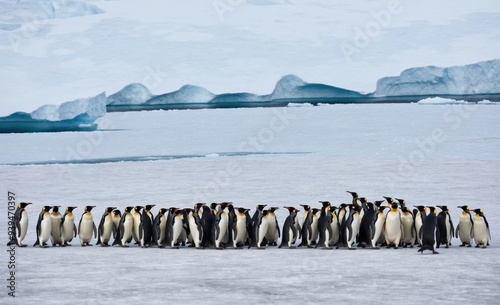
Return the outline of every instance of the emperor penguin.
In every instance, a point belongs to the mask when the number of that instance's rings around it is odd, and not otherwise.
[[[232,225],[229,231],[232,231],[233,241],[233,247],[236,249],[241,249],[245,243],[247,239],[248,233],[248,228],[247,217],[248,209],[242,208],[238,208],[235,216],[235,220]]]
[[[483,213],[482,209],[476,209],[472,210],[475,214],[474,219],[473,233],[476,244],[476,248],[480,247],[485,248],[489,245],[489,241],[491,238],[490,232],[489,225],[486,218]]]
[[[413,215],[407,207],[403,205],[401,208],[401,219],[403,230],[403,247],[406,248],[409,246],[413,248],[415,243],[416,237],[416,232],[415,228]]]
[[[153,242],[159,247],[161,246],[165,238],[166,230],[166,218],[165,214],[169,211],[165,208],[160,208],[153,222]]]
[[[261,216],[262,212],[267,205],[261,205],[263,204],[255,206],[257,207],[252,217],[252,221],[251,226],[252,228],[250,233],[250,237],[251,243],[254,243],[255,245],[256,239],[256,238],[254,234],[255,232],[254,228],[257,224],[257,222]],[[264,235],[264,240],[265,238],[265,233]]]
[[[280,234],[280,230],[277,217],[276,216],[274,212],[278,209],[280,208],[277,207],[272,207],[268,208],[268,213],[267,217],[268,221],[268,230],[265,236],[266,239],[269,246],[277,246],[278,239],[281,237]]]
[[[179,241],[180,245],[185,246],[188,242],[191,246],[192,244],[192,238],[190,232],[188,215],[190,214],[193,209],[189,208],[185,208],[180,211],[182,211],[183,219],[183,229],[179,238]]]
[[[29,220],[28,222],[28,214],[25,208],[32,203],[21,202],[18,205],[12,220],[10,240],[7,245],[16,245],[20,247],[26,247],[26,245],[22,244],[27,232]]]
[[[299,230],[299,238],[305,238],[302,236],[303,230],[304,232],[303,226],[307,218],[308,214],[311,210],[311,209],[310,205],[305,205],[301,204],[299,205],[303,207],[303,212],[301,224],[300,223],[296,226]]]
[[[352,247],[353,242],[354,243],[359,232],[361,222],[361,218],[359,214],[361,208],[362,207],[356,204],[352,204],[348,207],[350,208],[349,217],[346,219],[345,224],[345,229],[344,234],[346,238],[347,248],[350,249],[357,249]]]
[[[259,212],[259,214],[252,228],[254,232],[253,237],[254,235],[254,246],[258,249],[265,249],[266,242],[265,241],[265,236],[267,232],[268,228],[268,221],[267,217],[268,213],[267,209]],[[249,248],[251,247],[250,245]]]
[[[181,230],[179,231],[179,235],[181,234],[182,228],[182,214],[181,212],[177,213],[176,212],[178,209],[174,207],[170,207],[168,210],[168,215],[167,213],[166,220],[165,237],[160,247],[163,248],[167,246],[172,246],[172,241],[175,244],[173,237],[173,227],[175,219],[174,218],[176,215],[181,215],[181,216],[178,217],[181,222],[177,224],[180,225]],[[208,212],[211,213],[211,211]]]
[[[317,243],[319,237],[318,222],[319,224],[318,219],[319,219],[318,214],[321,210],[322,209],[314,208],[311,210],[312,216],[312,222],[311,224],[312,234],[310,242],[310,246],[315,246]]]
[[[214,227],[214,234],[215,232],[214,239],[215,243],[214,245],[216,249],[223,249],[225,246],[225,241],[227,237],[228,231],[228,216],[225,211],[226,205],[225,203],[221,203],[216,208],[217,212],[215,216]]]
[[[340,229],[340,239],[339,243],[344,247],[347,247],[347,244],[346,239],[344,235],[345,229],[345,224],[347,212],[348,205],[346,203],[342,203],[339,207],[337,211],[337,215],[339,223]]]
[[[384,233],[386,244],[386,248],[390,248],[392,246],[397,250],[401,241],[403,236],[403,231],[401,217],[400,212],[398,208],[398,204],[392,200],[387,199],[391,204],[389,213],[387,213],[384,228]]]
[[[211,237],[213,224],[213,219],[214,217],[211,211],[210,207],[206,206],[206,204],[204,203],[196,203],[194,206],[194,212],[197,213],[200,218],[201,223],[203,230],[203,234],[202,241],[201,245],[204,247],[208,247],[212,245]]]
[[[437,223],[440,233],[440,237],[437,243],[437,249],[442,243],[448,249],[451,244],[451,240],[454,236],[454,226],[448,211],[448,207],[443,205],[444,206],[436,205],[442,210],[437,216]]]
[[[37,238],[36,243],[32,246],[36,246],[38,245],[43,248],[48,247],[47,242],[50,238],[51,232],[51,222],[50,211],[52,207],[50,206],[43,206],[40,214],[38,220],[36,228]]]
[[[117,236],[114,241],[112,245],[119,245],[122,247],[128,247],[128,243],[132,240],[133,224],[134,223],[133,216],[131,212],[135,207],[130,206],[126,207],[121,217],[118,230],[117,232]]]
[[[80,241],[82,247],[88,246],[92,246],[90,242],[92,238],[92,232],[95,239],[97,236],[97,230],[93,218],[91,211],[95,206],[86,206],[80,220],[78,230]]]
[[[171,248],[176,249],[179,247],[175,245],[179,243],[181,234],[184,229],[183,226],[184,222],[183,211],[180,209],[175,209],[173,216],[171,229],[172,233],[171,232],[172,239],[170,244]]]
[[[74,222],[74,217],[73,210],[77,208],[78,207],[68,206],[62,218],[61,223],[61,234],[62,238],[63,246],[71,246],[70,242],[77,236],[77,230],[76,226]]]
[[[281,243],[278,248],[285,246],[289,248],[295,248],[294,244],[298,237],[298,231],[296,225],[295,227],[295,222],[298,222],[298,218],[297,216],[298,210],[293,207],[285,207],[289,212],[289,214],[285,220],[282,231],[282,236]]]
[[[116,235],[115,227],[113,221],[112,211],[116,209],[116,207],[107,207],[104,212],[100,220],[100,222],[98,228],[98,240],[96,244],[96,245],[100,245],[104,247],[109,245],[112,233]]]
[[[419,233],[422,226],[425,218],[427,215],[425,210],[425,206],[419,205],[413,207],[417,208],[413,210],[414,218],[414,223],[417,234],[416,242],[421,246],[422,242],[421,237]]]
[[[52,246],[58,246],[56,245],[62,246],[63,244],[61,233],[61,230],[62,216],[59,212],[59,207],[61,206],[53,206],[51,216],[51,238]]]
[[[311,210],[305,211],[307,210],[304,210],[304,214],[308,213],[306,217],[303,221],[301,228],[302,231],[301,236],[302,236],[301,243],[297,246],[300,247],[304,246],[311,247],[312,247],[311,243],[313,234],[312,228],[313,214]]]
[[[335,206],[330,206],[330,210],[332,219],[330,226],[331,226],[331,234],[329,242],[330,247],[331,246],[336,246],[340,240],[340,227],[337,215],[335,212],[335,210],[339,209]]]
[[[153,223],[154,219],[151,210],[155,205],[147,205],[143,207],[139,227],[139,236],[140,244],[142,248],[148,247],[152,244],[153,240]],[[135,219],[134,217],[134,223]],[[134,226],[135,227],[135,222]]]
[[[430,206],[432,207],[428,207],[430,211],[428,215],[425,216],[421,229],[417,234],[421,236],[422,243],[421,248],[417,251],[423,253],[424,250],[431,250],[433,254],[440,254],[436,250],[437,244],[437,240],[439,240],[439,230],[437,224],[437,219],[435,207]]]
[[[204,248],[202,244],[204,231],[202,226],[200,217],[199,217],[198,213],[193,210],[190,210],[188,214],[189,227],[191,235],[193,245],[198,249],[202,249]]]
[[[134,240],[136,244],[140,244],[140,231],[141,225],[142,215],[140,211],[142,210],[143,206],[136,206],[135,205],[134,210],[132,213],[134,222],[133,225],[133,229],[134,227],[132,234]]]
[[[361,222],[358,237],[358,247],[366,248],[367,246],[371,247],[371,241],[373,234],[372,229],[373,231],[373,223],[376,213],[377,213],[375,205],[371,202],[367,202],[365,205],[365,211],[363,217],[361,217]]]
[[[314,248],[321,247],[324,249],[332,249],[329,244],[332,234],[332,229],[331,225],[332,219],[331,206],[330,202],[326,201],[320,201],[322,204],[321,212],[318,221],[318,225],[319,239]]]
[[[384,212],[384,209],[389,207],[387,206],[383,206],[379,205],[377,208],[377,211],[373,219],[371,233],[372,231],[371,242],[371,247],[374,249],[378,249],[380,248],[376,245],[379,241],[381,236],[383,236],[383,232],[385,221],[386,216]]]
[[[112,216],[113,224],[115,229],[113,232],[113,238],[116,239],[117,237],[118,230],[121,218],[121,214],[120,210],[116,209],[112,211]]]
[[[473,219],[468,206],[464,205],[465,206],[458,206],[458,208],[462,209],[461,216],[460,214],[459,222],[456,228],[456,236],[460,238],[462,245],[461,243],[460,247],[468,246],[466,247],[471,247],[472,242],[473,238]]]
[[[227,213],[228,217],[228,226],[226,240],[225,242],[226,246],[231,246],[231,248],[234,244],[233,230],[232,229],[236,221],[236,214],[235,209],[232,203],[233,202],[226,202]]]

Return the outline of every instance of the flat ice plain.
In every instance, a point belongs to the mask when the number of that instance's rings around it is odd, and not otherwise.
[[[497,304],[500,293],[500,253],[498,244],[500,215],[498,211],[500,159],[500,107],[493,105],[431,105],[400,104],[396,105],[342,105],[264,109],[235,109],[112,113],[99,120],[101,130],[91,133],[1,134],[0,184],[6,205],[8,191],[15,192],[17,201],[34,202],[28,207],[30,223],[25,242],[29,247],[16,250],[16,298],[8,298],[6,286],[8,253],[3,251],[1,268],[3,283],[0,304],[134,304],[147,302],[166,304],[253,304],[257,303],[294,304],[314,303],[427,304]],[[459,210],[456,206],[465,204],[483,209],[490,225],[492,240],[489,249],[459,248],[459,239],[454,239],[451,249],[439,248],[439,255],[417,253],[417,249],[345,250],[286,249],[268,248],[262,252],[254,249],[214,251],[183,248],[178,250],[152,248],[80,247],[77,237],[72,247],[40,249],[31,247],[35,240],[36,222],[41,205],[77,205],[75,212],[77,223],[85,205],[95,205],[94,220],[97,224],[105,207],[155,204],[154,213],[160,207],[192,207],[196,201],[233,201],[235,205],[254,209],[260,203],[276,206],[307,204],[319,207],[318,200],[329,200],[335,205],[351,200],[345,190],[355,191],[371,200],[380,200],[384,195],[404,198],[409,205],[449,205],[454,224],[458,224]],[[1,246],[7,247],[7,208],[0,218]],[[277,214],[281,225],[284,221],[287,211],[281,208]]]

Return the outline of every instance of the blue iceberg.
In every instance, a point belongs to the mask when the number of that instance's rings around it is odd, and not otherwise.
[[[97,125],[94,121],[106,114],[106,95],[104,92],[94,97],[85,98],[63,103],[60,105],[44,105],[31,113],[17,112],[5,117],[0,117],[0,133],[17,133],[40,132],[80,131],[93,131],[97,129]]]

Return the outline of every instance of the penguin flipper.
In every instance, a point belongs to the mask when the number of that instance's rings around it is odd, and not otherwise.
[[[491,241],[491,236],[488,222],[485,216],[483,216],[484,222],[485,222],[488,233],[488,236]]]
[[[280,229],[277,218],[275,217],[277,232],[278,232],[278,236],[280,239],[281,235]]]
[[[108,214],[109,213],[104,213],[102,217],[101,218],[98,228],[98,234],[99,236],[103,234],[104,225],[105,219]]]
[[[460,224],[458,224],[455,231],[455,236],[458,237],[460,237],[458,235]]]
[[[39,245],[39,239],[37,236],[37,239],[34,245],[32,246],[34,247],[38,245]]]
[[[94,222],[92,222],[93,226],[94,239],[95,238],[97,237],[97,230]]]
[[[77,229],[76,224],[73,223],[74,238],[76,238],[77,234]]]

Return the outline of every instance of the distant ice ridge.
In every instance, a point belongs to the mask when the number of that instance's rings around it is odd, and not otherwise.
[[[107,97],[107,104],[112,105],[133,105],[140,104],[144,103],[150,99],[154,96],[148,89],[147,87],[139,83],[133,83],[128,85],[122,89],[118,92]]]
[[[381,78],[377,83],[376,96],[394,96],[417,95],[448,94],[467,94],[500,93],[500,60],[496,59],[463,66],[457,66],[446,68],[431,66],[406,69],[398,76]]]
[[[421,100],[417,102],[417,104],[432,105],[439,105],[458,104],[467,104],[468,102],[462,100],[458,100],[446,98],[437,97],[434,97],[430,98],[426,98]]]
[[[211,101],[216,95],[212,93],[206,89],[201,87],[190,85],[185,85],[176,91],[156,96],[145,102],[147,104],[152,105],[161,104],[184,103],[207,103]]]
[[[106,94],[104,92],[94,97],[84,98],[66,102],[60,105],[51,105],[51,104],[42,106],[31,113],[31,118],[37,120],[59,121],[64,120],[70,120],[80,116],[81,119],[88,120],[94,120],[105,115],[106,111]]]

